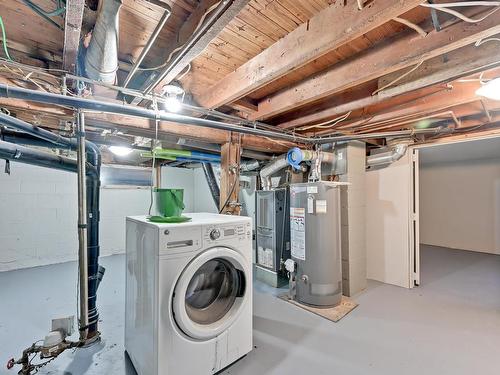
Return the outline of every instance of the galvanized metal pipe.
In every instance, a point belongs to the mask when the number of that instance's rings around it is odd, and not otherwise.
[[[68,96],[9,86],[4,84],[0,84],[0,96],[8,98],[14,98],[49,104],[65,106],[93,111],[119,114],[157,120],[167,121],[184,124],[231,131],[239,133],[268,137],[295,142],[307,142],[309,138],[280,133],[272,131],[262,130],[230,124],[218,121],[210,120],[161,111],[152,110],[141,107],[100,101],[96,100]]]
[[[85,342],[88,335],[88,325],[89,321],[88,316],[88,265],[87,242],[87,208],[86,185],[86,160],[85,137],[85,120],[83,111],[79,110],[77,114],[77,164],[78,186],[78,228],[79,254],[78,258],[79,270],[79,292],[80,314],[79,329],[80,327],[80,340]]]
[[[45,152],[0,140],[0,159],[4,159],[22,163],[71,172],[76,172],[76,160]]]
[[[366,139],[407,137],[420,134],[437,134],[451,131],[450,129],[441,127],[422,129],[417,129],[398,131],[319,137],[307,137],[266,130],[252,128],[211,120],[160,111],[155,111],[140,107],[99,101],[44,92],[0,84],[0,97],[22,99],[42,103],[64,106],[101,112],[111,113],[172,122],[223,130],[239,133],[265,137],[293,142],[308,144],[322,144]]]
[[[132,66],[123,84],[123,87],[126,88],[139,68],[144,59],[153,45],[168,19],[171,14],[170,8],[167,8],[164,12],[155,29],[149,39],[146,45],[141,52],[136,62]]]
[[[148,94],[162,81],[179,62],[192,47],[206,32],[212,25],[225,11],[231,4],[233,1],[225,0],[220,2],[219,6],[217,6],[207,19],[190,37],[183,45],[181,50],[177,52],[175,56],[171,60],[161,71],[156,77],[151,76],[152,80],[148,83],[146,85],[142,94]]]

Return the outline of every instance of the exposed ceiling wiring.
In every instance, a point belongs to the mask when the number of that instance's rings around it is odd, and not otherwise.
[[[350,111],[345,114],[332,120],[329,120],[325,122],[313,125],[307,126],[302,127],[296,130],[302,131],[316,128],[325,129],[333,127],[341,122],[345,120],[351,115],[352,111]]]
[[[0,15],[0,26],[2,33],[2,42],[4,51],[6,56],[9,61],[13,61],[13,60],[10,55],[8,50],[7,43],[6,32],[5,25],[4,25],[2,17]]]
[[[398,82],[402,79],[415,71],[423,64],[425,60],[421,60],[418,64],[408,71],[398,77],[390,82],[374,91],[371,95],[373,96],[382,91],[388,88]]]
[[[426,3],[420,4],[421,6],[441,11],[452,15],[466,22],[471,23],[475,23],[480,22],[484,20],[496,12],[500,9],[500,1],[467,1],[465,2],[446,3],[436,4],[430,4]],[[456,7],[469,7],[472,6],[479,6],[496,7],[482,17],[476,19],[465,16],[464,14],[449,8]]]
[[[394,19],[393,17],[393,21],[403,24],[411,28],[417,32],[417,33],[423,37],[425,37],[429,34],[419,26],[416,24],[410,21],[400,17],[395,17]]]

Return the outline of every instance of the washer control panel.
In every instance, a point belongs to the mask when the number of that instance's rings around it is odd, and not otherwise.
[[[216,242],[231,239],[236,239],[243,240],[251,237],[251,223],[245,224],[230,225],[218,226],[209,226],[205,227],[203,235],[204,239],[210,242]]]
[[[210,232],[209,236],[211,240],[218,240],[220,238],[221,234],[219,229],[212,229]]]

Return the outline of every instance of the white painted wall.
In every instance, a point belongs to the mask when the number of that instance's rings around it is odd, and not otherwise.
[[[11,162],[11,176],[0,172],[0,272],[10,270],[76,260],[78,247],[77,236],[77,179],[76,174],[21,164]],[[150,189],[137,189],[103,188],[101,192],[101,213],[100,236],[101,256],[125,252],[125,217],[132,215],[143,215],[147,213],[150,201]],[[195,170],[165,167],[162,174],[162,187],[184,188],[186,211],[197,212],[206,211],[215,212],[215,206],[210,195],[202,170]],[[3,171],[4,163],[0,161],[0,170]]]
[[[500,254],[500,158],[487,159],[465,160],[432,163],[432,160],[420,166],[420,229],[421,243],[433,245],[489,253]]]
[[[407,288],[413,287],[412,276],[413,267],[411,254],[412,250],[410,238],[411,234],[410,223],[412,192],[412,179],[411,158],[408,152],[401,159],[386,167],[379,169],[366,171],[366,223],[367,278]]]
[[[11,176],[0,172],[0,271],[37,266],[68,261],[76,259],[78,247],[77,236],[77,174],[21,164],[11,162]],[[149,189],[101,189],[101,255],[108,255],[124,251],[125,216],[144,214],[147,209],[146,205],[149,201]],[[4,163],[0,161],[0,167],[2,171]]]

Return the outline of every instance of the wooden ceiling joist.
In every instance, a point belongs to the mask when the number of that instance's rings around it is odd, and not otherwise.
[[[172,81],[189,66],[194,59],[199,56],[222,31],[227,25],[245,6],[249,0],[234,0],[227,6],[223,12],[202,34],[199,38],[191,43],[190,40],[197,31],[199,27],[203,27],[203,23],[208,21],[211,12],[206,12],[218,3],[212,0],[209,0],[201,2],[197,9],[193,12],[179,30],[178,35],[179,39],[173,44],[174,48],[165,57],[166,61],[172,52],[177,50],[169,62],[165,62],[165,66],[155,74],[148,79],[143,86],[143,89],[161,91],[161,86]],[[217,6],[223,6],[228,2],[222,2]]]
[[[297,128],[304,125],[317,123],[343,114],[347,112],[369,107],[407,93],[443,83],[449,82],[465,76],[486,70],[500,65],[500,56],[498,52],[498,45],[491,43],[478,46],[470,45],[447,54],[447,60],[444,61],[439,57],[426,61],[419,69],[398,82],[396,86],[383,90],[379,94],[335,105],[329,108],[295,119],[282,122],[278,126],[285,129]],[[382,87],[402,75],[399,71],[385,76],[379,80],[379,87]],[[405,105],[412,105],[410,102]]]
[[[66,12],[64,32],[63,63],[63,69],[73,73],[75,73],[82,25],[83,15],[85,4],[85,0],[67,0],[66,5]]]
[[[330,133],[334,130],[359,129],[361,127],[366,128],[391,122],[397,123],[398,119],[404,119],[438,113],[447,111],[454,107],[471,103],[477,102],[481,99],[475,95],[475,91],[480,87],[480,82],[469,82],[465,83],[459,83],[455,84],[447,90],[443,91],[417,99],[402,106],[394,109],[365,118],[358,119],[341,123],[333,129],[317,132],[316,135],[322,135]]]
[[[263,120],[317,101],[402,69],[413,67],[421,62],[450,52],[473,43],[478,40],[500,33],[500,25],[497,17],[489,17],[481,22],[473,24],[459,22],[448,27],[439,32],[430,32],[426,38],[413,34],[388,42],[362,53],[352,60],[336,65],[332,68],[267,98],[259,103],[259,109],[252,119]]]
[[[322,11],[255,57],[244,64],[208,90],[198,98],[199,103],[208,108],[216,108],[241,98],[255,90],[305,65],[313,60],[350,42],[394,18],[412,9],[420,4],[421,0],[378,0],[360,11],[357,7],[356,2],[349,2],[344,6],[338,2]]]

